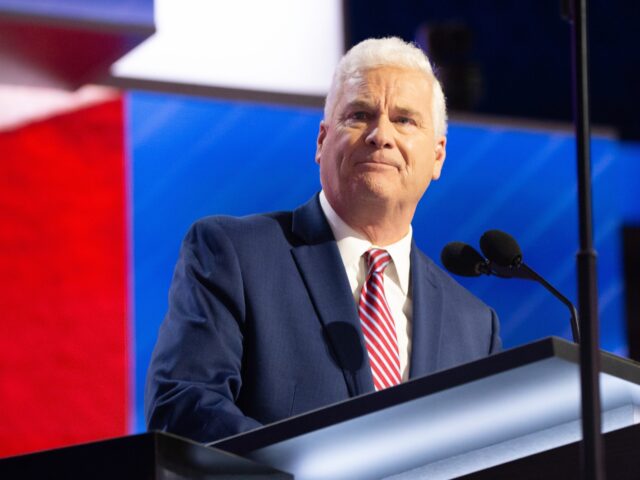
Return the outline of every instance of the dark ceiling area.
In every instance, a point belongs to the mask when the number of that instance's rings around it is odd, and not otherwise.
[[[423,46],[436,66],[438,75],[443,83],[451,111],[531,119],[539,121],[572,122],[571,39],[570,25],[561,15],[561,0],[450,0],[446,1],[388,0],[345,0],[345,6],[348,47],[365,38],[395,35]],[[640,140],[640,118],[637,111],[640,106],[640,3],[636,0],[593,0],[588,3],[589,24],[590,96],[592,124],[613,128],[621,139]]]

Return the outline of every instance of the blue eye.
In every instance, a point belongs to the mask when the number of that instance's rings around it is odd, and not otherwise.
[[[350,116],[351,119],[361,121],[367,120],[369,118],[369,114],[367,112],[361,111],[356,111],[358,112],[353,112]]]
[[[406,117],[400,117],[395,121],[398,123],[405,125],[411,125],[415,124],[414,120],[412,118]]]

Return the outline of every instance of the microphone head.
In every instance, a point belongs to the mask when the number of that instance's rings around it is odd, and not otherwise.
[[[473,277],[474,276],[479,276],[483,273],[488,273],[487,263],[484,257],[471,246],[462,242],[450,242],[445,246],[441,252],[441,259],[442,263],[448,271],[456,275]]]
[[[484,255],[492,262],[501,267],[519,267],[522,262],[522,253],[518,244],[514,238],[505,232],[498,230],[489,230],[484,233],[480,239],[480,248]]]

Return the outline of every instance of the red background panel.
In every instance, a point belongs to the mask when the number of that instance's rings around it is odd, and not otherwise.
[[[122,99],[117,99],[0,134],[0,456],[4,456],[125,434],[127,430],[128,393],[127,256],[125,165]]]

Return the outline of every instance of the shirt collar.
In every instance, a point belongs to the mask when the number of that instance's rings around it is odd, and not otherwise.
[[[355,267],[357,269],[362,255],[372,247],[382,248],[386,250],[392,258],[398,277],[399,285],[405,295],[409,292],[410,255],[412,239],[412,228],[410,224],[407,234],[400,240],[384,247],[378,247],[372,244],[369,239],[351,227],[339,217],[326,198],[324,191],[321,191],[319,197],[321,208],[329,224],[335,239],[344,264],[347,269]]]

